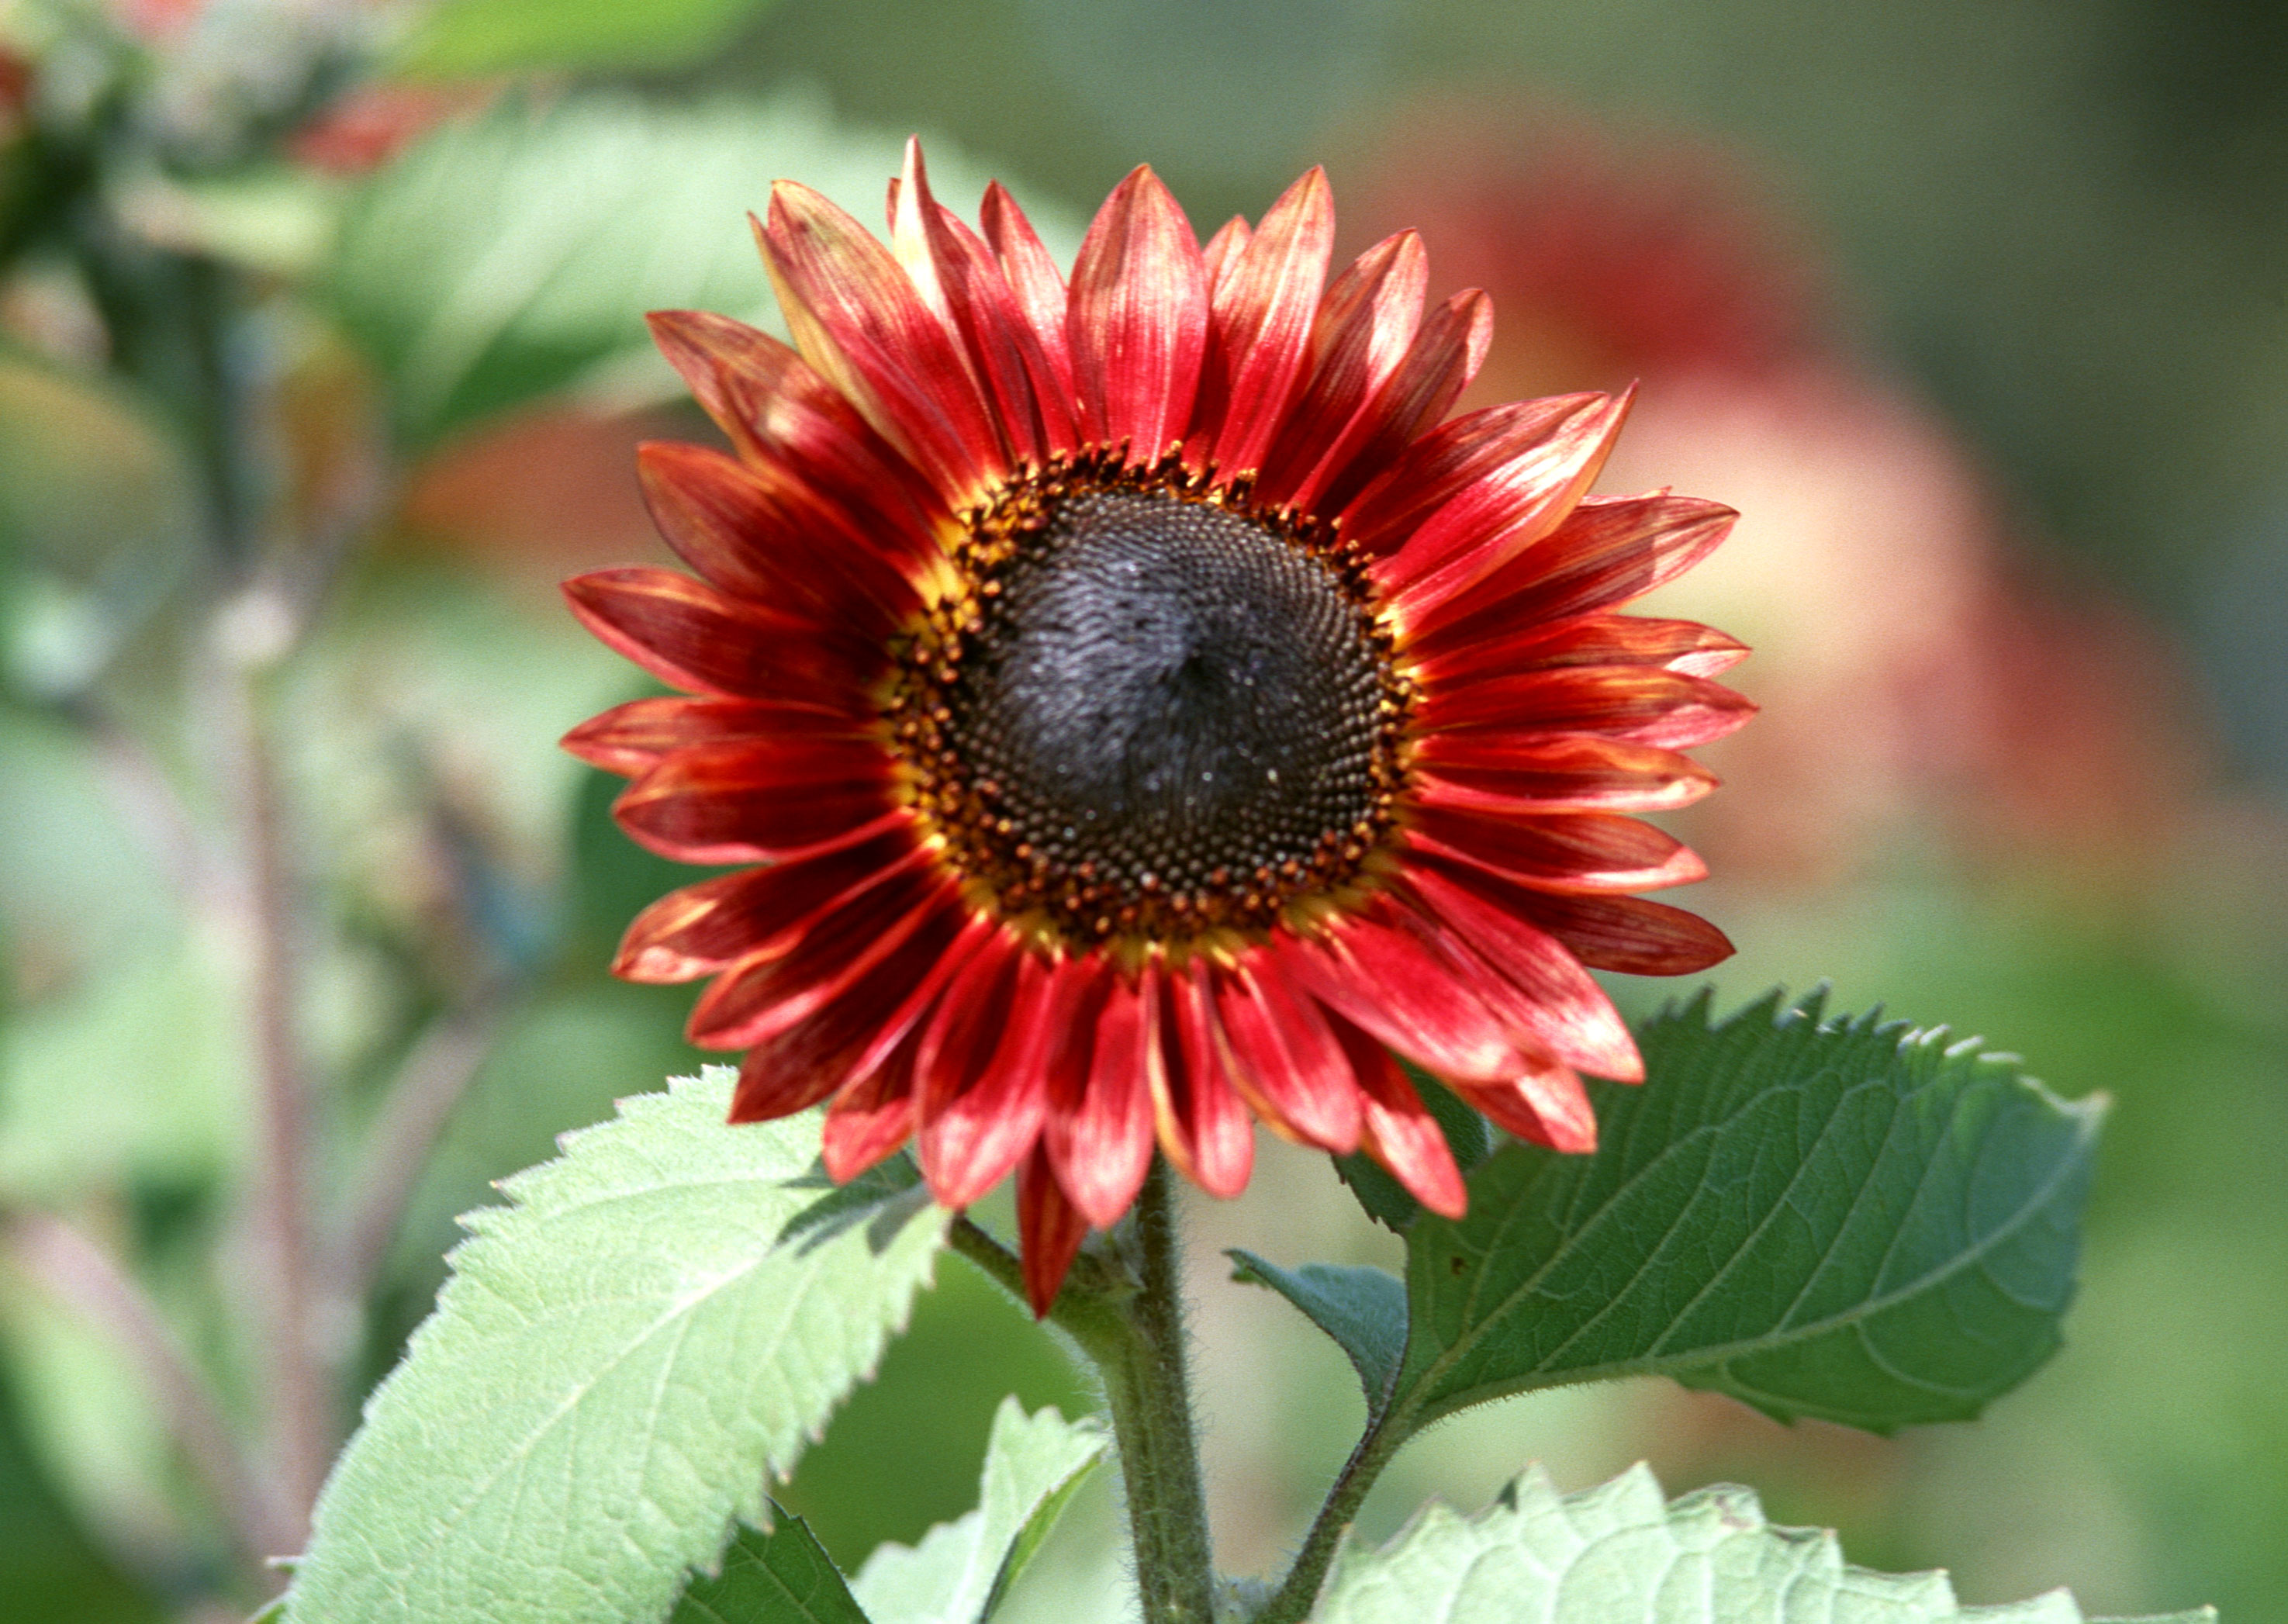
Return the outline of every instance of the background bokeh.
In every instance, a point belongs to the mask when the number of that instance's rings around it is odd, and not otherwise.
[[[1639,405],[1607,488],[1672,485],[1743,509],[1736,539],[1663,599],[1756,646],[1736,679],[1766,714],[1707,757],[1728,787],[1677,822],[1718,876],[1686,898],[1741,947],[1712,977],[1726,1006],[1779,984],[1989,1037],[2064,1094],[2114,1096],[2066,1350],[1981,1422],[1879,1440],[1649,1383],[1546,1394],[1441,1430],[1403,1454],[1362,1519],[1378,1536],[1430,1493],[1474,1507],[1532,1458],[1574,1488],[1648,1458],[1672,1493],[1721,1478],[1756,1485],[1777,1520],[1836,1525],[1858,1562],[1949,1568],[1969,1602],[2069,1585],[2093,1612],[2218,1604],[2232,1624],[2288,1619],[2288,10],[2268,0],[1608,0],[1595,6],[1456,0],[0,0],[0,1616],[29,1620],[229,1618],[258,1597],[135,1366],[38,1264],[36,1221],[60,1215],[131,1277],[233,1418],[259,1407],[250,1347],[249,916],[225,662],[275,642],[258,690],[274,735],[319,1206],[347,1258],[325,1326],[346,1426],[434,1294],[457,1213],[570,1129],[699,1059],[678,1038],[687,993],[612,984],[600,968],[630,915],[684,876],[611,828],[610,783],[554,751],[565,727],[640,687],[562,613],[552,583],[579,567],[663,558],[634,492],[636,441],[710,432],[640,346],[643,308],[695,305],[771,320],[743,216],[790,174],[872,219],[906,132],[924,134],[941,194],[967,210],[989,174],[1011,183],[1061,254],[1121,173],[1150,161],[1205,232],[1324,162],[1351,252],[1406,225],[1425,230],[1436,294],[1475,283],[1495,296],[1497,342],[1472,401],[1639,381]],[[1342,1359],[1269,1295],[1224,1283],[1217,1249],[1241,1244],[1281,1262],[1393,1258],[1318,1158],[1268,1144],[1248,1195],[1193,1212],[1197,1339],[1215,1525],[1227,1566],[1273,1572],[1347,1449],[1360,1408]],[[1053,1346],[964,1265],[949,1260],[912,1326],[785,1492],[844,1564],[965,1509],[995,1401],[1086,1403]],[[1108,1526],[1101,1493],[1056,1556],[1079,1572]],[[1683,988],[1616,986],[1640,1010]],[[204,309],[204,327],[125,316]]]

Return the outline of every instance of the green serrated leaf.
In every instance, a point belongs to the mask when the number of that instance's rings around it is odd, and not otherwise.
[[[1307,1264],[1291,1272],[1244,1250],[1230,1249],[1235,1281],[1263,1285],[1282,1295],[1343,1348],[1360,1376],[1370,1415],[1378,1415],[1389,1398],[1404,1358],[1407,1332],[1407,1301],[1405,1284],[1386,1271],[1376,1267]]]
[[[1412,1066],[1405,1066],[1409,1078],[1442,1131],[1458,1167],[1466,1173],[1482,1163],[1493,1148],[1493,1133],[1484,1117],[1432,1077]],[[1423,1208],[1397,1179],[1363,1152],[1334,1158],[1335,1171],[1370,1216],[1391,1230],[1402,1233]]]
[[[665,68],[695,60],[717,49],[769,0],[650,0],[638,7],[619,0],[448,0],[431,10],[405,41],[393,66],[409,76],[463,76],[542,69],[592,68]]]
[[[741,1523],[723,1557],[719,1575],[695,1577],[671,1614],[669,1624],[868,1624],[867,1616],[851,1595],[844,1579],[802,1518],[774,1506],[773,1525],[767,1533]]]
[[[1411,1337],[1403,1386],[1411,1426],[1505,1393],[1585,1380],[1655,1373],[1729,1393],[1783,1419],[1810,1414],[1875,1430],[1974,1415],[2050,1356],[2072,1287],[2079,1223],[2103,1101],[2064,1104],[2021,1074],[2014,1059],[1871,1017],[1821,1020],[1816,1007],[1780,1011],[1774,997],[1712,1028],[1703,1003],[1655,1018],[1640,1035],[1649,1079],[1641,1089],[1593,1085],[1603,1149],[1576,1158],[1517,1144],[1498,1153],[1472,1176],[1469,1214],[1458,1224],[1426,1216],[1408,1232]]]
[[[1649,1470],[1641,1465],[1607,1485],[1561,1495],[1538,1466],[1516,1480],[1486,1510],[1467,1518],[1434,1503],[1383,1548],[1346,1549],[1312,1616],[1322,1624],[1509,1624],[1526,1618],[1549,1624],[1601,1624],[1622,1618],[1645,1624],[1752,1624],[1817,1619],[1844,1624],[2083,1624],[2084,1614],[2062,1589],[2012,1606],[1963,1608],[1943,1572],[1888,1576],[1845,1563],[1832,1533],[1768,1525],[1753,1492],[1736,1485],[1713,1485],[1666,1502]],[[2176,1616],[2189,1621],[2214,1615],[2197,1612]]]
[[[975,1624],[990,1616],[1107,1446],[1104,1433],[1093,1421],[1069,1422],[1051,1407],[1028,1417],[1013,1396],[997,1410],[984,1464],[979,1509],[931,1530],[917,1547],[886,1544],[871,1554],[854,1584],[869,1617],[898,1624]]]
[[[682,385],[653,352],[642,313],[663,307],[717,309],[780,330],[747,217],[765,210],[773,178],[796,176],[869,222],[879,220],[885,182],[900,164],[902,135],[840,125],[814,95],[667,106],[617,92],[567,94],[542,110],[514,102],[441,128],[366,182],[346,211],[323,288],[342,323],[388,378],[399,437],[414,447],[550,392],[578,388],[616,406],[678,397]],[[949,205],[971,209],[986,177],[945,143],[932,144],[932,181]],[[1073,224],[1052,207],[1034,216],[1053,248],[1077,242]]]
[[[918,1190],[884,1201],[866,1220],[802,1224],[822,1194],[814,1180],[817,1113],[732,1129],[723,1123],[735,1073],[711,1066],[703,1078],[623,1102],[618,1120],[565,1137],[564,1154],[504,1184],[510,1204],[469,1216],[473,1236],[451,1255],[455,1272],[400,1366],[374,1394],[316,1509],[312,1543],[290,1594],[292,1618],[336,1624],[390,1620],[636,1624],[665,1617],[689,1569],[712,1564],[734,1519],[763,1520],[765,1477],[785,1473],[847,1390],[870,1372],[929,1273],[949,1216]]]

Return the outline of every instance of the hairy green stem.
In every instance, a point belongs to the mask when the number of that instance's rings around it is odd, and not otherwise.
[[[1144,1624],[1212,1624],[1215,1577],[1187,1375],[1180,1294],[1180,1264],[1171,1172],[1157,1156],[1133,1209],[1132,1279],[1084,1253],[1049,1316],[1092,1363],[1104,1390],[1123,1472]],[[951,1227],[951,1244],[1022,1303],[1026,1292],[1019,1258],[963,1216]]]
[[[1098,1358],[1121,1457],[1145,1624],[1209,1624],[1212,1615],[1213,1565],[1188,1382],[1180,1295],[1180,1262],[1171,1172],[1157,1155],[1133,1210],[1140,1287],[1129,1301],[1123,1318],[1128,1335]]]

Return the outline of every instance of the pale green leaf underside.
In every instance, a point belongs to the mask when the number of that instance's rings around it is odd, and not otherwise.
[[[724,1554],[719,1574],[695,1579],[671,1614],[670,1624],[870,1624],[837,1568],[800,1517],[779,1511],[768,1533],[741,1524]]]
[[[1390,1394],[1406,1351],[1407,1302],[1404,1284],[1386,1271],[1373,1267],[1306,1264],[1294,1271],[1283,1270],[1243,1249],[1234,1249],[1226,1254],[1235,1262],[1235,1280],[1263,1285],[1284,1297],[1341,1346],[1360,1376],[1370,1414],[1378,1414]]]
[[[622,1102],[619,1120],[566,1137],[563,1155],[505,1184],[510,1204],[470,1215],[473,1237],[451,1255],[455,1273],[398,1367],[375,1393],[317,1508],[313,1540],[290,1595],[294,1619],[334,1624],[387,1620],[437,1624],[639,1624],[665,1617],[688,1570],[712,1566],[735,1518],[762,1522],[766,1477],[785,1473],[847,1390],[870,1371],[929,1272],[949,1217],[916,1190],[825,1224],[795,1224],[831,1190],[816,1176],[817,1114],[730,1129],[724,1122],[735,1073],[711,1066],[703,1079]]]
[[[1771,1525],[1751,1490],[1718,1485],[1666,1501],[1648,1470],[1641,1466],[1603,1485],[1563,1496],[1537,1466],[1511,1485],[1491,1507],[1469,1518],[1434,1503],[1381,1549],[1348,1548],[1341,1556],[1312,1618],[1323,1624],[2084,1624],[2084,1614],[2063,1589],[2005,1607],[1960,1607],[1943,1573],[1887,1576],[1846,1564],[1832,1533]],[[2212,1612],[2176,1615],[2180,1624],[2214,1619]]]
[[[2064,1104],[2021,1075],[2013,1058],[1868,1018],[1821,1021],[1815,1008],[1780,1011],[1770,999],[1712,1028],[1704,1002],[1653,1020],[1640,1035],[1650,1079],[1641,1088],[1594,1086],[1602,1147],[1589,1157],[1510,1145],[1472,1174],[1469,1214],[1458,1224],[1425,1215],[1409,1232],[1409,1290],[1414,1318],[1402,1390],[1415,1424],[1482,1399],[1562,1382],[1654,1373],[1728,1392],[1780,1417],[1810,1414],[1874,1430],[1972,1416],[2050,1355],[2070,1292],[2101,1101]]]
[[[1028,1417],[1014,1397],[1005,1398],[995,1417],[981,1477],[979,1509],[932,1529],[917,1547],[888,1543],[871,1553],[853,1587],[868,1616],[882,1624],[975,1624],[987,1618],[1037,1549],[1063,1508],[1105,1450],[1108,1438],[1094,1422],[1069,1422],[1053,1408]]]

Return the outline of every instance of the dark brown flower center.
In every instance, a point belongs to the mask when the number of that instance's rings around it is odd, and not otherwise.
[[[1267,926],[1294,895],[1341,883],[1386,832],[1405,695],[1356,570],[1323,539],[1196,494],[1177,475],[1077,477],[1070,469],[1029,482],[973,520],[967,600],[949,606],[909,661],[894,713],[927,812],[959,868],[992,888],[1005,911],[1045,910],[1060,931],[1088,939],[1125,931],[1165,939],[1219,925]]]

